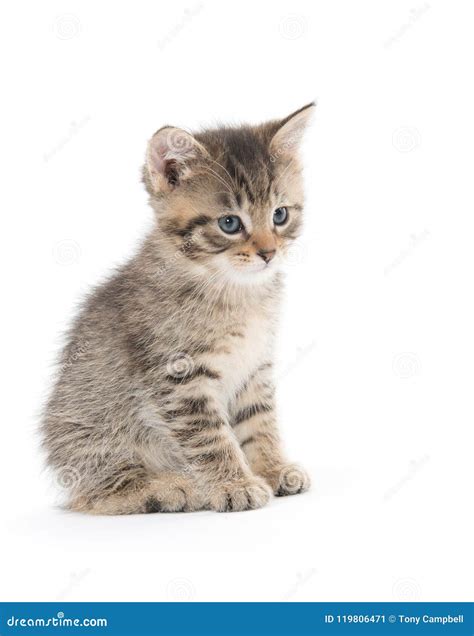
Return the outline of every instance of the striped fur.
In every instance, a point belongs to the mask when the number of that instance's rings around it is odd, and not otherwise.
[[[143,178],[158,222],[136,256],[90,295],[71,328],[60,361],[57,380],[44,412],[42,435],[48,461],[71,509],[98,514],[126,514],[206,509],[232,511],[257,508],[267,503],[272,492],[277,495],[294,494],[309,487],[306,472],[286,461],[277,430],[272,359],[282,287],[281,265],[284,254],[301,230],[303,196],[297,146],[312,108],[312,104],[285,119],[255,127],[223,128],[191,134],[169,127],[159,130],[150,142]],[[240,216],[243,225],[236,235],[228,235],[219,227],[219,218],[230,214]],[[275,208],[287,207],[289,220],[278,228],[272,221]]]

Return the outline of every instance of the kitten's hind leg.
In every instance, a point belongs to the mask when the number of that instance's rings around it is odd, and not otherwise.
[[[191,479],[184,474],[176,472],[164,472],[150,477],[148,480],[135,482],[119,492],[97,494],[93,497],[82,496],[74,498],[69,507],[73,510],[99,515],[116,515],[137,514],[161,512],[177,512],[198,510],[204,506],[202,500],[197,492]]]

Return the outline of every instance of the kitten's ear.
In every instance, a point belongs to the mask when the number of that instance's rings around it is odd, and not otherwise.
[[[270,149],[272,160],[275,161],[282,156],[292,156],[296,153],[303,137],[303,134],[314,113],[316,106],[314,101],[288,116],[279,123],[277,130],[273,136],[270,143]]]
[[[154,134],[148,145],[146,165],[152,189],[156,192],[169,192],[178,186],[181,181],[189,177],[191,173],[190,166],[191,162],[200,155],[204,156],[207,152],[203,146],[190,134],[181,129],[173,127],[164,127]]]

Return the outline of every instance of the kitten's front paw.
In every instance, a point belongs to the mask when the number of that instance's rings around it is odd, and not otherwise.
[[[254,476],[246,479],[233,481],[219,486],[212,494],[210,498],[210,509],[221,512],[242,511],[259,508],[267,504],[271,495],[271,490],[263,479]]]
[[[276,496],[282,496],[298,494],[304,492],[310,488],[310,480],[309,476],[305,470],[296,464],[286,464],[268,476],[268,481],[272,487],[273,491]]]

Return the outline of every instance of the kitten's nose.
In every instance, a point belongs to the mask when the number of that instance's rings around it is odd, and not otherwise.
[[[276,249],[270,249],[264,250],[266,249],[261,249],[257,251],[258,256],[260,256],[264,261],[267,264],[272,260],[276,253]]]

